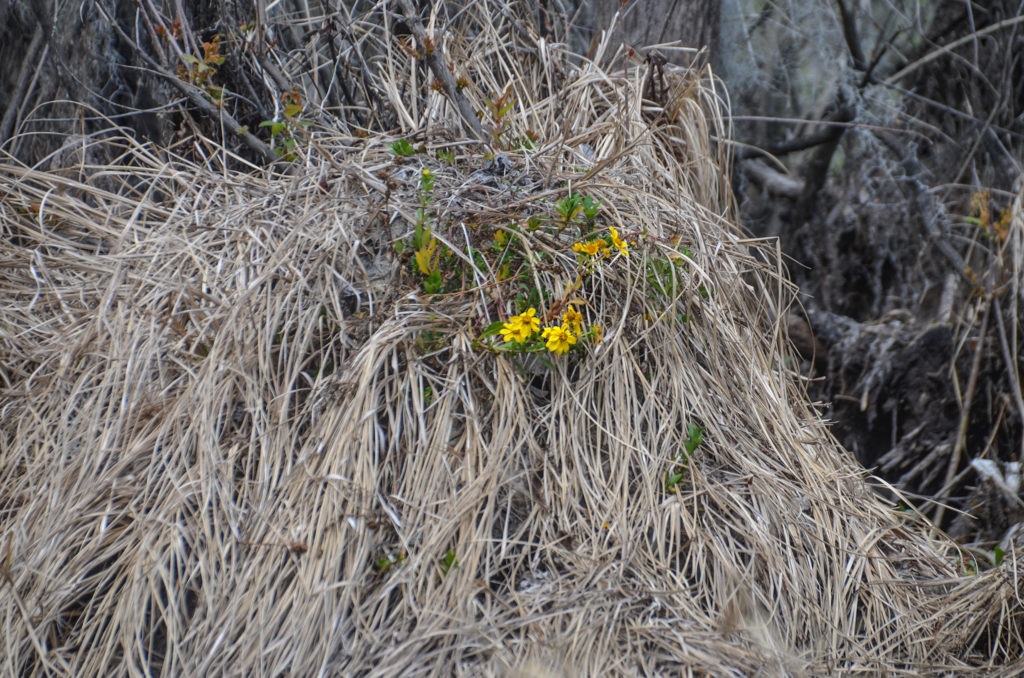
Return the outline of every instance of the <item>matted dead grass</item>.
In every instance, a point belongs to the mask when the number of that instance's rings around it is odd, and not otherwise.
[[[9,675],[673,675],[680,673],[727,675],[1010,673],[1023,669],[1017,554],[984,575],[966,574],[958,550],[878,498],[805,401],[778,324],[791,300],[773,243],[746,240],[734,223],[719,101],[707,71],[673,71],[664,105],[643,100],[647,67],[599,52],[590,63],[529,39],[530,26],[467,11],[443,48],[475,85],[466,91],[477,110],[511,84],[518,102],[509,116],[509,138],[536,132],[540,148],[485,160],[482,147],[458,141],[459,119],[438,93],[417,98],[397,85],[423,75],[401,51],[380,60],[394,75],[386,95],[430,150],[397,165],[387,146],[398,136],[319,137],[288,173],[228,171],[215,155],[197,162],[210,140],[171,153],[114,136],[102,142],[103,164],[43,170],[0,165],[2,388],[0,670]],[[490,351],[476,341],[490,323],[517,313],[514,285],[469,252],[486,250],[497,232],[552,211],[567,185],[604,201],[598,223],[619,228],[635,245],[581,278],[586,320],[606,327],[604,342],[543,363]],[[459,291],[428,297],[396,241],[410,237],[421,169],[435,173],[435,233],[459,264]],[[533,286],[552,293],[539,312],[555,311],[581,270],[571,246],[580,235],[548,224],[518,231]],[[706,427],[705,437],[672,493],[664,484],[692,423]],[[651,281],[650,266],[686,254],[668,294]],[[454,166],[435,159],[436,147],[455,151]]]

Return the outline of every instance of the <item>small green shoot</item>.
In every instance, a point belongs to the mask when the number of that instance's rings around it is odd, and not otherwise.
[[[389,556],[378,559],[374,561],[374,565],[381,574],[386,574],[393,567],[399,566],[403,564],[407,554],[402,553],[394,557]]]
[[[588,223],[593,223],[603,201],[595,201],[590,195],[583,198],[581,203],[584,217]]]
[[[539,138],[537,134],[530,130],[525,131],[525,137],[516,136],[513,140],[512,145],[512,150],[526,152],[535,150]]]
[[[512,92],[512,86],[510,83],[504,93],[495,100],[487,99],[485,101],[491,120],[488,126],[492,137],[493,145],[497,148],[505,148],[501,143],[501,138],[507,130],[508,123],[506,122],[505,117],[517,102],[517,99],[510,96]]]
[[[457,561],[455,552],[451,549],[448,549],[441,560],[440,565],[442,577],[447,576],[451,569],[459,566]]]
[[[684,451],[679,454],[673,461],[673,467],[666,472],[666,478],[665,483],[667,492],[672,492],[685,475],[685,468],[697,448],[703,441],[703,433],[706,429],[691,422],[688,426],[687,435],[687,439],[684,444]]]

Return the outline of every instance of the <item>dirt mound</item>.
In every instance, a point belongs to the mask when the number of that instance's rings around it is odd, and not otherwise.
[[[187,157],[112,137],[102,143],[103,165],[38,171],[9,163],[0,166],[3,418],[0,493],[2,667],[9,674],[108,675],[133,671],[172,675],[477,675],[550,668],[568,675],[653,675],[688,670],[720,675],[965,672],[1021,660],[1020,609],[1015,552],[999,568],[976,576],[953,543],[930,537],[927,523],[876,498],[859,468],[806,403],[780,323],[792,298],[773,243],[745,240],[733,220],[719,103],[709,72],[665,68],[658,100],[646,100],[648,63],[598,50],[591,63],[530,38],[529,16],[497,26],[472,6],[429,48],[460,68],[470,112],[484,112],[489,144],[461,141],[462,118],[440,91],[393,80],[379,92],[407,114],[407,135],[332,136],[320,131],[292,147],[288,172],[236,172],[200,138]],[[425,76],[411,48],[379,63],[410,81]]]

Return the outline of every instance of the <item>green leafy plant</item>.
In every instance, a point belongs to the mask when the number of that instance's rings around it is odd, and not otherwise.
[[[583,200],[581,196],[571,191],[566,197],[556,202],[555,208],[558,215],[556,222],[561,229],[570,223],[575,222],[580,213],[584,211]]]
[[[510,97],[513,85],[509,84],[504,93],[494,100],[486,99],[486,106],[490,117],[488,128],[492,137],[492,142],[495,148],[504,148],[500,140],[507,130],[507,123],[505,117],[518,100]]]
[[[428,294],[435,294],[440,292],[443,286],[443,279],[438,265],[439,253],[439,242],[433,235],[429,226],[430,220],[429,208],[432,202],[432,193],[434,188],[435,178],[432,172],[426,168],[421,171],[419,197],[420,206],[417,210],[415,227],[412,241],[413,257],[416,269],[422,276],[424,292]]]
[[[687,433],[687,438],[684,444],[684,450],[674,458],[670,469],[666,471],[665,486],[667,492],[672,492],[680,481],[685,477],[685,470],[694,452],[703,441],[704,427],[700,427],[691,422],[688,426]]]
[[[223,104],[224,88],[217,85],[213,82],[213,77],[216,73],[219,66],[225,62],[226,57],[220,54],[221,37],[218,33],[209,42],[203,42],[203,58],[189,53],[183,53],[182,58],[187,63],[178,65],[177,74],[180,79],[202,89],[209,96],[211,101],[218,107]],[[168,35],[161,25],[156,32],[161,35]],[[173,38],[178,38],[178,31],[172,29]]]
[[[410,157],[416,154],[416,150],[408,140],[404,138],[400,138],[390,144],[390,152],[394,155],[402,157]]]
[[[455,154],[453,150],[447,150],[439,149],[437,152],[437,156],[439,160],[449,165],[455,165]]]
[[[299,141],[302,137],[300,132],[302,128],[308,127],[311,123],[300,118],[303,111],[302,96],[296,89],[285,93],[282,97],[284,105],[283,113],[284,117],[280,120],[263,120],[259,126],[269,130],[271,137],[271,145],[275,152],[285,160],[292,161],[296,159],[296,151]]]
[[[560,297],[552,301],[552,291],[538,288],[535,267],[545,267],[544,258],[552,256],[545,252],[525,251],[513,254],[525,234],[513,224],[495,234],[494,243],[489,250],[498,254],[497,258],[488,262],[490,270],[496,270],[498,282],[507,281],[516,284],[514,303],[520,312],[506,320],[492,322],[475,342],[474,346],[498,352],[515,353],[553,354],[559,356],[588,345],[597,346],[603,339],[603,328],[597,323],[586,323],[581,309],[585,310],[588,302],[577,294],[583,285],[584,276],[594,271],[602,262],[611,260],[613,250],[628,258],[631,244],[624,241],[614,227],[609,227],[607,238],[595,238],[574,244],[571,249],[581,255],[577,260],[581,267],[574,281],[568,282]],[[560,218],[546,222],[532,217],[526,224],[526,232],[537,231],[553,221],[558,230],[577,220],[581,214],[593,221],[602,203],[571,191],[555,203],[555,209]],[[537,309],[545,306],[549,309],[544,316],[538,316]],[[512,274],[512,261],[517,261],[519,267],[516,273]],[[501,338],[496,342],[486,341],[492,338]]]

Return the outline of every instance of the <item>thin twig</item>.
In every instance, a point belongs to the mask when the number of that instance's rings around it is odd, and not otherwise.
[[[978,31],[973,32],[946,45],[941,46],[885,79],[884,84],[893,84],[921,67],[961,46],[978,38],[998,31],[1020,23],[1024,23],[1024,15],[1022,15],[1001,21]]]
[[[1013,389],[1012,393],[1018,412],[1021,421],[1024,421],[1024,396],[1022,396],[1021,384],[1018,365],[1009,347],[1006,336],[1006,331],[1000,307],[996,302],[995,307],[996,318],[999,329],[999,335],[1001,348]],[[1024,459],[1024,437],[1021,438],[1021,455]]]
[[[938,502],[933,520],[936,526],[940,526],[943,519],[946,507],[941,501],[952,490],[965,446],[971,410],[980,372],[981,360],[984,353],[984,343],[990,311],[993,305],[993,297],[990,293],[986,297],[980,330],[977,339],[977,345],[973,358],[966,391],[964,397],[956,440],[949,461],[943,485],[935,497]]]

